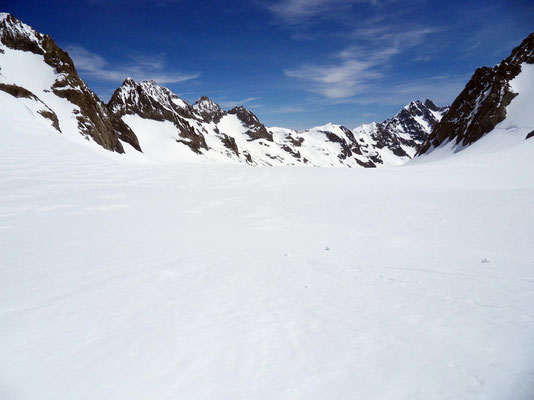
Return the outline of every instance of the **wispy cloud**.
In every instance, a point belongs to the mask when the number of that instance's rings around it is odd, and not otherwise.
[[[359,61],[354,58],[349,60],[344,60],[340,63],[328,65],[305,65],[299,68],[285,71],[286,76],[300,79],[311,82],[310,91],[320,94],[333,99],[350,97],[364,90],[370,80],[378,78],[382,75],[372,69],[373,64],[369,62]]]
[[[450,104],[458,94],[464,87],[470,77],[469,75],[456,75],[452,76],[438,76],[401,82],[390,87],[387,92],[387,95],[377,96],[375,95],[360,99],[362,103],[372,103],[389,104],[393,105],[406,103],[415,99],[423,100],[429,98],[439,105],[443,105]]]
[[[136,80],[154,80],[161,84],[177,83],[198,78],[201,73],[192,73],[188,74],[178,71],[174,71],[168,68],[164,60],[161,56],[137,56],[133,57],[123,64],[113,66],[101,56],[86,49],[80,46],[72,45],[65,48],[73,60],[77,69],[82,75],[103,81],[109,81],[120,82],[129,76]]]
[[[340,11],[348,9],[354,4],[366,4],[374,6],[380,5],[385,0],[279,0],[266,5],[267,9],[273,13],[277,17],[287,22],[301,22],[313,17],[320,17],[321,19],[339,14]]]
[[[370,27],[349,33],[359,44],[345,47],[342,51],[331,54],[328,58],[330,62],[319,64],[308,64],[292,69],[284,70],[286,76],[303,80],[307,82],[309,91],[320,94],[330,99],[340,99],[349,98],[372,88],[380,79],[385,77],[384,69],[389,65],[393,57],[412,47],[419,45],[427,35],[437,32],[436,28],[424,28],[404,30],[393,30],[389,27]]]
[[[271,110],[270,111],[271,113],[276,114],[297,113],[308,112],[311,110],[308,108],[306,108],[302,106],[290,105],[286,105],[284,106],[278,107]]]
[[[449,105],[463,88],[469,79],[470,75],[451,75],[449,76],[438,76],[413,80],[406,80],[397,83],[385,85],[379,89],[370,91],[355,97],[344,99],[332,99],[324,100],[322,104],[329,105],[339,104],[382,105],[389,105],[394,106],[408,104],[410,101],[430,99],[439,105]]]
[[[253,106],[252,103],[260,99],[257,97],[250,97],[239,100],[223,100],[219,102],[219,105],[223,107],[224,108],[230,108],[238,106]],[[254,107],[258,108],[258,105],[254,105]]]

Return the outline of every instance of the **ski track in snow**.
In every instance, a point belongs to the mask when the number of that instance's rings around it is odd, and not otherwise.
[[[67,141],[51,128],[29,129],[18,124],[2,135],[0,170],[0,399],[148,399],[180,398],[329,399],[358,398],[389,399],[443,398],[466,399],[530,399],[534,394],[534,212],[533,140],[496,152],[481,151],[491,137],[447,159],[427,157],[403,167],[378,170],[359,169],[273,168],[202,164],[148,165]]]

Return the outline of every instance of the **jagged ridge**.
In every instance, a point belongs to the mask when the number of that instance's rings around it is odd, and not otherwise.
[[[57,77],[50,90],[57,96],[66,99],[79,108],[79,113],[76,117],[78,121],[78,128],[81,133],[91,138],[105,149],[121,153],[125,151],[120,141],[128,143],[140,151],[140,146],[135,135],[128,126],[108,112],[107,108],[79,77],[74,67],[73,61],[67,53],[58,47],[51,37],[37,32],[10,14],[3,14],[0,23],[0,42],[8,48],[42,55],[45,63],[54,68]],[[8,85],[12,82],[4,82]]]
[[[470,145],[495,128],[497,124],[503,121],[506,117],[506,108],[517,94],[511,90],[509,82],[520,74],[522,63],[534,64],[534,33],[532,33],[517,47],[512,51],[511,55],[493,68],[483,67],[477,69],[468,83],[452,104],[448,113],[435,127],[430,136],[416,155],[422,155],[443,144],[452,141],[460,148]]]

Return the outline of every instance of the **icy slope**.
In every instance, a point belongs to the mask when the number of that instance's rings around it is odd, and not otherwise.
[[[403,168],[379,169],[253,168],[237,165],[182,165],[180,169],[126,162],[124,156],[110,152],[98,153],[65,140],[45,119],[24,118],[24,104],[12,102],[12,109],[1,108],[0,194],[0,397],[8,399],[251,399],[531,399],[534,395],[534,256],[532,242],[534,235],[534,140],[489,153],[471,148],[443,161],[423,160]]]

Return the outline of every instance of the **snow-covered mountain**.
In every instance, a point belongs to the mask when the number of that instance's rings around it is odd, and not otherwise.
[[[406,106],[392,118],[379,123],[366,124],[354,129],[354,133],[358,136],[360,141],[365,142],[368,146],[369,152],[373,152],[376,156],[371,156],[372,161],[376,163],[402,163],[407,161],[413,157],[417,149],[428,137],[432,129],[448,111],[448,107],[438,107],[431,100],[427,99],[424,103],[420,101],[416,101],[412,102]]]
[[[472,144],[491,132],[502,134],[503,140],[522,140],[534,136],[534,33],[532,33],[517,47],[513,50],[510,56],[492,68],[486,67],[478,68],[463,90],[451,105],[450,110],[436,126],[428,139],[420,149],[418,155],[426,154],[440,147],[446,147],[455,152],[459,151]]]
[[[424,104],[419,101],[410,103],[394,117],[383,122],[366,125],[352,130],[332,123],[302,131],[276,127],[266,128],[251,111],[241,106],[226,111],[204,95],[192,105],[153,81],[136,82],[128,77],[115,92],[108,104],[109,110],[129,125],[139,138],[144,152],[150,157],[164,161],[179,161],[193,156],[183,149],[187,146],[193,153],[206,159],[221,160],[225,159],[257,165],[293,165],[374,167],[380,165],[398,165],[410,159],[418,146],[428,136],[432,127],[447,109],[437,107],[428,99]]]
[[[50,36],[41,34],[8,13],[0,13],[0,90],[10,96],[2,96],[2,102],[13,101],[23,102],[32,116],[53,126],[55,130],[68,136],[82,136],[93,141],[107,150],[124,153],[123,143],[127,143],[140,151],[140,146],[135,135],[123,121],[109,112],[107,108],[79,77],[72,61],[68,54],[58,47]]]
[[[0,17],[0,64],[2,68],[0,78],[1,102],[23,102],[33,118],[45,121],[58,132],[73,140],[84,138],[108,150],[120,153],[143,152],[144,156],[158,162],[205,162],[210,161],[240,163],[255,165],[291,165],[369,167],[398,165],[410,160],[416,149],[427,137],[432,127],[448,109],[435,106],[430,100],[411,102],[394,117],[383,122],[364,125],[353,130],[331,123],[303,131],[274,127],[265,127],[254,113],[241,106],[226,111],[204,95],[192,105],[167,89],[153,81],[136,82],[128,77],[115,92],[106,106],[79,77],[70,56],[58,47],[50,36],[41,34],[9,14],[3,13]]]

